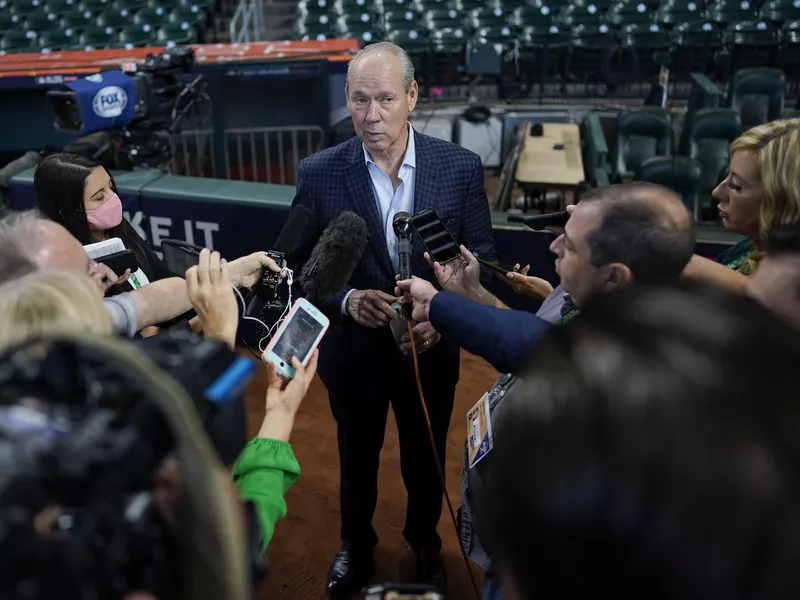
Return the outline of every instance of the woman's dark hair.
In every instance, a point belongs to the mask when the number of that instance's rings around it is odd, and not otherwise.
[[[99,241],[92,232],[86,216],[84,202],[84,192],[86,180],[94,169],[103,166],[98,162],[85,156],[69,153],[59,153],[48,156],[37,166],[34,177],[34,189],[38,208],[46,217],[62,225],[77,239],[84,245]],[[119,225],[106,231],[108,238],[119,237],[127,248],[133,251],[140,263],[144,260],[144,252],[132,229],[124,220]],[[117,192],[113,178],[109,173],[111,180],[111,189]]]
[[[800,597],[800,399],[797,370],[800,365],[800,338],[769,312],[747,298],[709,290],[663,289],[632,286],[594,299],[574,321],[552,330],[539,345],[521,379],[498,407],[494,428],[494,448],[479,465],[483,484],[476,500],[481,539],[499,573],[509,575],[523,599],[774,600]]]

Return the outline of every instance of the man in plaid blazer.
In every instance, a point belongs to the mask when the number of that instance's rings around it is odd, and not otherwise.
[[[397,242],[392,227],[394,214],[404,211],[414,214],[433,207],[457,241],[485,255],[494,256],[494,243],[480,157],[456,145],[419,134],[408,124],[408,113],[413,110],[419,93],[411,61],[402,49],[386,42],[369,46],[353,58],[348,69],[346,94],[357,137],[301,161],[294,204],[306,205],[314,216],[290,266],[298,273],[327,224],[344,211],[353,211],[366,220],[370,240],[358,267],[335,302],[317,304],[333,321],[320,349],[319,375],[326,386],[338,431],[342,546],[328,572],[327,591],[332,598],[342,598],[366,584],[374,573],[372,551],[378,540],[371,523],[377,500],[377,473],[390,401],[399,432],[402,477],[409,495],[404,535],[417,557],[417,580],[445,587],[446,583],[440,556],[441,540],[436,530],[442,507],[442,490],[435,466],[410,358],[401,353],[388,324],[397,315],[392,306],[398,263]],[[440,337],[430,324],[418,324],[414,331],[420,350],[421,379],[440,460],[444,464],[447,433],[459,374],[459,351],[455,344]],[[412,272],[435,282],[433,270],[425,260],[418,240],[413,240]]]

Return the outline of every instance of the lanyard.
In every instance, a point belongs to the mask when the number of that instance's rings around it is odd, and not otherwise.
[[[566,323],[571,320],[578,315],[580,311],[578,307],[573,307],[556,322],[555,325],[562,325]]]

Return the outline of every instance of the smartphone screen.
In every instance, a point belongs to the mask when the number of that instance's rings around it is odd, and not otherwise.
[[[301,306],[299,306],[273,347],[271,351],[289,366],[293,357],[297,357],[301,362],[305,362],[313,347],[314,343],[324,328],[324,324],[320,322]]]
[[[413,217],[412,222],[416,232],[433,260],[441,264],[445,264],[461,256],[460,248],[456,241],[433,209],[427,209]]]

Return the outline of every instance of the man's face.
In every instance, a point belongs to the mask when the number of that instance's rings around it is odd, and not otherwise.
[[[39,247],[37,253],[31,257],[38,270],[55,269],[78,270],[92,275],[96,264],[86,253],[80,242],[67,231],[62,225],[46,220],[40,220],[39,238],[43,241]]]
[[[591,253],[588,244],[588,235],[601,223],[602,215],[597,202],[579,203],[573,211],[562,234],[551,244],[550,249],[557,257],[555,263],[556,270],[559,274],[563,288],[569,293],[574,303],[580,307],[592,293],[603,290],[605,279],[605,268],[591,265]]]
[[[746,293],[788,323],[800,329],[800,257],[792,256],[768,257],[761,261],[756,271],[749,279],[746,285]]]
[[[417,83],[413,82],[407,93],[403,86],[402,75],[398,58],[392,53],[382,52],[377,54],[362,57],[350,73],[346,91],[348,108],[351,115],[356,133],[371,154],[387,152],[396,142],[405,140],[409,112],[413,111],[418,97]]]

